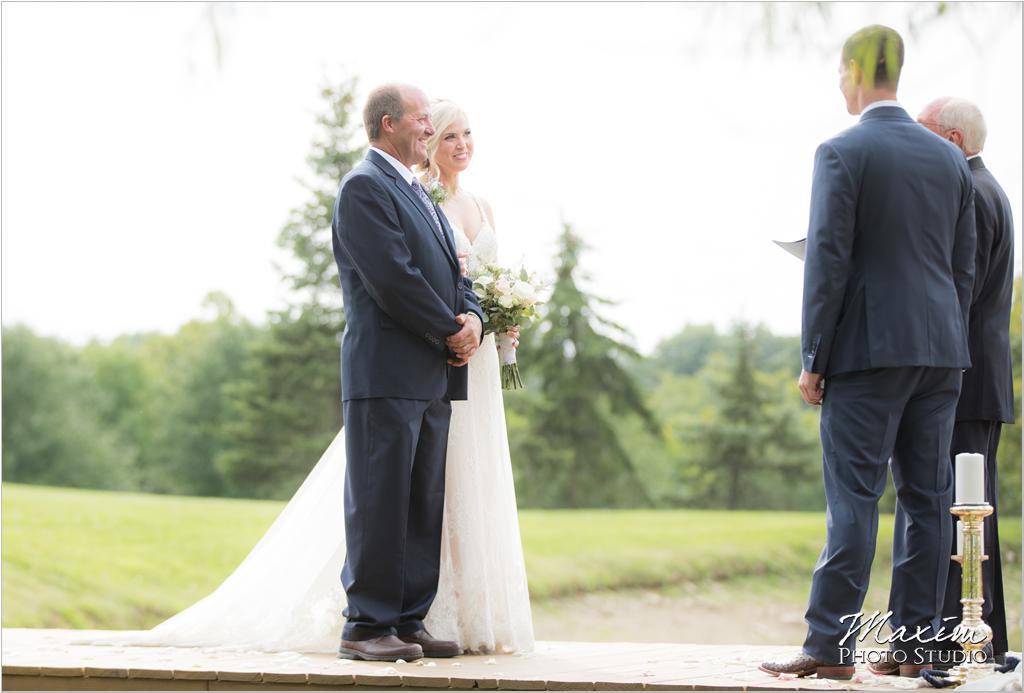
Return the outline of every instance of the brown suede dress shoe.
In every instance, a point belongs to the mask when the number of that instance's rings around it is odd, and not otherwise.
[[[854,665],[832,665],[818,660],[803,652],[789,659],[762,662],[758,669],[774,676],[782,674],[787,674],[804,677],[816,674],[818,678],[839,679],[847,680],[853,677],[855,669]]]
[[[372,661],[395,661],[401,659],[408,661],[419,659],[424,656],[423,649],[417,644],[411,644],[404,642],[394,635],[386,635],[371,639],[355,641],[342,639],[338,654],[338,658]]]
[[[398,636],[403,642],[417,645],[421,647],[425,657],[436,658],[447,658],[460,655],[462,651],[460,645],[456,642],[436,639],[425,630],[421,630],[408,635],[402,635]]]

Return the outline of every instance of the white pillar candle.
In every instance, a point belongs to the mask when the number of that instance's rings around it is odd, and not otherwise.
[[[955,503],[974,505],[985,503],[984,484],[985,480],[984,471],[984,456],[976,453],[961,453],[956,456],[955,469]]]

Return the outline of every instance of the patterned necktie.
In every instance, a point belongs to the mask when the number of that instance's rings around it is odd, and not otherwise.
[[[433,204],[429,197],[423,189],[418,180],[414,178],[410,184],[420,199],[427,208],[437,227],[444,237],[445,233]]]

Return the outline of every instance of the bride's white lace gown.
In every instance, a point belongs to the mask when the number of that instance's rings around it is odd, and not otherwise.
[[[469,400],[453,402],[447,459],[445,505],[439,589],[425,623],[435,637],[457,640],[464,649],[476,652],[522,652],[532,650],[534,641],[530,604],[520,537],[497,354],[493,335],[487,335],[469,365]],[[264,651],[336,652],[341,636],[345,598],[339,579],[345,552],[343,502],[345,447],[342,429],[270,529],[236,570],[210,595],[149,631],[127,633],[101,641],[106,643],[215,648]],[[484,223],[472,244],[461,229],[456,228],[457,250],[468,255],[467,264],[497,262],[497,236],[481,211]]]
[[[439,591],[425,622],[429,631],[438,638],[457,640],[465,648],[474,651],[503,652],[532,650],[534,637],[520,537],[499,370],[499,359],[493,335],[488,334],[469,364],[469,400],[453,402],[447,459],[444,520]],[[453,223],[458,253],[467,255],[467,266],[497,262],[497,237],[477,200],[483,224],[471,243],[464,231]]]

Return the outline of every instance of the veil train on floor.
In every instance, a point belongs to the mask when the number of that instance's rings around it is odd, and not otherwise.
[[[106,644],[197,647],[270,652],[336,652],[344,619],[340,617],[346,599],[339,578],[345,555],[343,498],[345,462],[344,430],[340,431],[279,516],[241,564],[213,593],[148,631],[133,631],[87,644]]]

